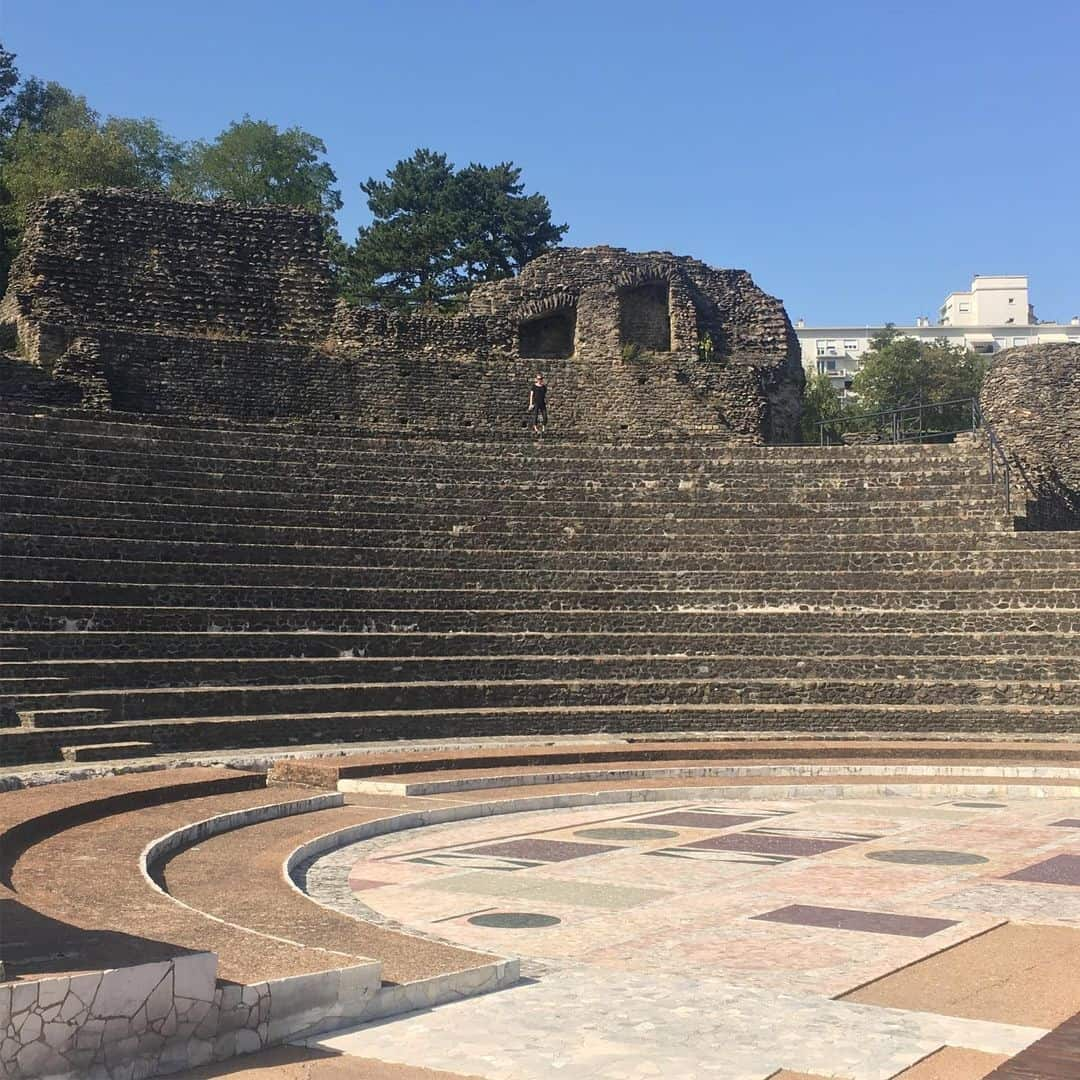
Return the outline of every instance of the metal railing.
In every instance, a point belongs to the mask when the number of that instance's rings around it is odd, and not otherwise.
[[[994,428],[985,420],[977,398],[962,398],[941,402],[927,403],[923,402],[870,413],[856,414],[818,422],[819,445],[842,444],[868,436],[879,442],[900,443],[904,442],[951,441],[959,434],[974,434],[981,429],[987,437],[989,475],[991,483],[1000,484],[1003,490],[1007,516],[1011,516],[1014,487],[1013,469],[1008,456]],[[952,422],[930,427],[927,422],[935,418]],[[1032,487],[1020,470],[1020,478],[1030,492]]]
[[[945,441],[960,433],[973,432],[979,427],[980,417],[977,400],[972,397],[929,403],[922,402],[869,413],[846,415],[833,419],[818,422],[820,445],[843,443],[845,434],[874,436],[880,441],[896,443],[910,441]],[[941,424],[931,427],[927,423],[936,417],[944,421],[957,420],[957,425]]]

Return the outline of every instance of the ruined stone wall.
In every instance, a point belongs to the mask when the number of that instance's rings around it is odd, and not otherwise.
[[[658,363],[668,358],[673,377],[696,389],[699,399],[715,396],[716,410],[734,430],[773,442],[796,440],[804,381],[797,338],[781,303],[758,288],[744,270],[718,270],[694,259],[665,252],[633,253],[617,248],[601,246],[581,249],[559,249],[535,259],[515,278],[477,286],[470,295],[468,309],[473,314],[499,317],[516,329],[560,316],[573,320],[573,359],[584,363],[609,361],[640,348]],[[513,342],[518,355],[528,357],[526,335],[518,331]]]
[[[477,287],[461,315],[407,314],[350,307],[333,298],[333,283],[316,219],[296,210],[176,202],[162,196],[113,191],[68,193],[45,200],[33,211],[0,313],[0,322],[17,327],[22,356],[78,387],[83,405],[152,413],[222,415],[253,419],[310,417],[355,422],[376,431],[455,426],[513,433],[523,428],[528,386],[538,369],[549,375],[552,425],[567,434],[626,431],[641,434],[699,433],[744,441],[789,441],[797,436],[803,377],[795,335],[781,304],[761,291],[744,271],[714,270],[695,260],[662,253],[635,254],[613,248],[561,249],[534,260],[517,278]]]
[[[441,355],[412,350],[371,352],[325,351],[298,344],[182,339],[115,331],[98,338],[104,378],[114,408],[132,412],[154,412],[178,415],[219,415],[251,420],[309,417],[330,422],[355,423],[369,431],[387,433],[432,430],[453,434],[471,430],[512,436],[526,429],[528,390],[538,365],[550,384],[548,399],[552,430],[578,437],[596,433],[724,435],[734,441],[758,441],[727,422],[725,408],[741,420],[747,415],[743,398],[756,394],[756,383],[742,389],[723,371],[686,370],[645,355],[633,362],[620,361],[586,365],[572,360],[536,362],[507,355],[474,360],[448,360]]]
[[[134,329],[160,334],[212,338],[269,339],[316,342],[328,334],[334,310],[333,286],[319,222],[300,210],[183,202],[154,194],[107,190],[64,193],[39,202],[30,212],[3,306],[5,321],[17,321],[30,328],[32,358],[48,362],[77,328]]]
[[[1037,528],[1080,529],[1080,345],[1063,343],[1035,345],[1007,350],[996,356],[981,393],[982,412],[1008,452],[1014,471],[1014,497],[1022,504],[1026,497],[1028,525]]]

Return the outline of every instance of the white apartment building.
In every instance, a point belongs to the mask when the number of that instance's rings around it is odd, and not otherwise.
[[[1029,300],[1027,276],[975,276],[970,291],[949,293],[939,310],[936,325],[926,316],[917,318],[914,326],[895,326],[900,334],[929,342],[941,340],[985,354],[1012,347],[1053,342],[1080,342],[1080,315],[1067,323],[1038,322]],[[848,391],[874,336],[884,330],[883,326],[852,326],[810,327],[800,318],[795,327],[801,346],[803,363],[808,373],[824,372],[841,392]]]

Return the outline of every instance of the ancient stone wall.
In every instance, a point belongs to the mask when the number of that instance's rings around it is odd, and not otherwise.
[[[30,212],[3,306],[4,322],[22,322],[31,338],[45,337],[43,359],[49,359],[77,328],[138,329],[146,332],[214,339],[275,339],[316,342],[328,335],[334,311],[333,285],[319,222],[310,214],[287,208],[261,208],[176,201],[161,195],[107,190],[64,193],[39,202]]]
[[[1007,350],[997,355],[980,396],[983,413],[1005,447],[1013,466],[1014,496],[1021,506],[1026,498],[1028,525],[1037,528],[1080,528],[1080,345],[1063,343],[1035,345]]]
[[[639,255],[612,248],[560,249],[532,261],[515,279],[478,286],[460,315],[400,314],[337,303],[317,221],[301,211],[178,202],[157,195],[105,191],[68,193],[46,200],[33,211],[0,313],[0,321],[16,327],[23,356],[78,387],[84,405],[153,413],[235,416],[248,419],[311,417],[356,422],[373,431],[455,427],[514,432],[522,429],[529,382],[541,367],[549,377],[552,426],[569,435],[605,430],[642,434],[701,433],[742,441],[791,441],[797,434],[803,379],[796,338],[781,304],[758,289],[744,271],[716,270],[692,259],[657,252]]]

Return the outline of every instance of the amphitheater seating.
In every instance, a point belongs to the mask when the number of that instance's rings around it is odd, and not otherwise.
[[[0,426],[0,758],[9,763],[124,757],[164,752],[372,739],[645,730],[1075,732],[1080,711],[1080,534],[1015,532],[974,444],[821,448],[735,446],[708,442],[548,443],[355,436],[344,429],[53,412],[7,414]]]
[[[355,835],[379,835],[422,825],[546,807],[702,796],[724,799],[897,794],[904,789],[948,797],[1075,796],[1080,744],[1059,738],[1019,741],[736,738],[704,741],[516,740],[422,752],[413,747],[363,756],[281,761],[269,776],[214,767],[159,769],[9,791],[0,796],[0,916],[4,924],[0,1011],[27,1007],[51,1016],[86,984],[109,988],[99,1015],[65,1011],[39,1044],[33,1030],[5,1043],[5,1065],[21,1075],[81,1075],[105,1061],[112,1075],[151,1075],[240,1054],[353,1023],[409,1012],[517,982],[519,962],[383,924],[360,904],[355,914],[305,897],[281,873],[287,859],[296,882],[306,887],[304,850],[328,851]],[[175,1032],[159,1019],[167,1009],[182,1007],[196,971],[209,969],[214,1004],[197,1024],[188,1013]],[[355,794],[318,795],[314,788],[357,787]],[[409,792],[427,783],[441,790]],[[286,805],[291,816],[273,816]]]
[[[172,830],[216,815],[311,796],[311,790],[277,784],[268,792],[264,775],[223,769],[190,768],[140,773],[18,791],[0,800],[0,855],[3,878],[4,964],[7,978],[153,962],[195,951],[211,950],[218,956],[218,977],[243,984],[342,967],[358,961],[390,958],[381,975],[387,983],[412,981],[481,964],[491,958],[409,937],[403,949],[400,933],[352,920],[314,905],[285,886],[280,869],[285,855],[303,839],[388,815],[369,795],[360,806],[332,807],[239,830],[260,837],[276,832],[287,839],[281,853],[258,840],[259,857],[231,864],[231,873],[197,874],[222,909],[220,919],[206,919],[203,906],[185,908],[154,892],[140,874],[140,855],[147,844]],[[94,873],[57,874],[57,866],[74,867],[93,865]],[[160,876],[165,890],[173,895],[170,862]]]

